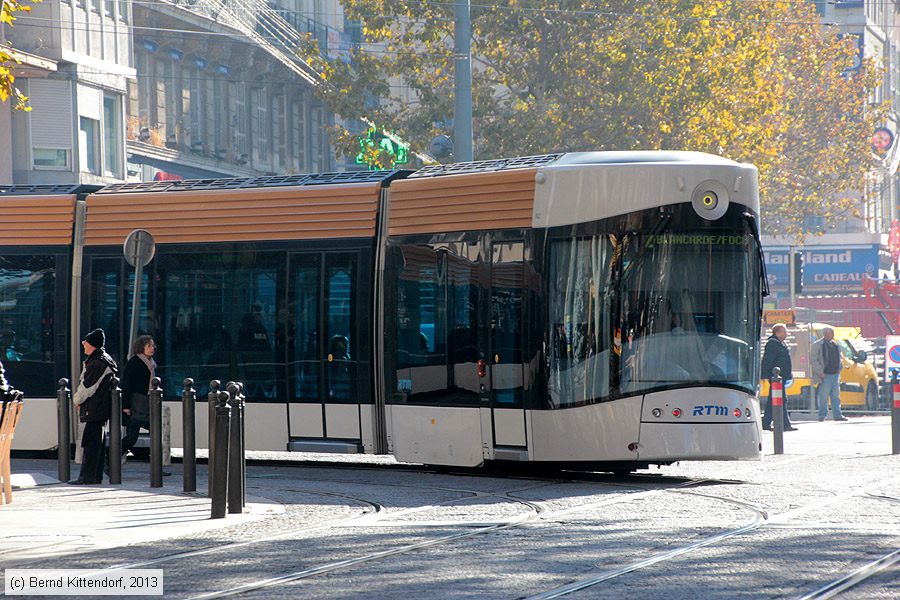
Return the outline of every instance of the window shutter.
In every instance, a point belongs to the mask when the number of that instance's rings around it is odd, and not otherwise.
[[[29,79],[29,103],[32,109],[29,113],[32,147],[46,149],[61,149],[72,150],[73,143],[72,112],[72,98],[70,82],[41,79]]]
[[[78,93],[78,109],[79,115],[98,121],[101,121],[102,107],[102,91],[97,88],[93,88],[79,85],[77,89]]]

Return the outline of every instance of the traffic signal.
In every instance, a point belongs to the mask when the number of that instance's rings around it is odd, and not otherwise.
[[[791,276],[794,284],[794,293],[798,294],[802,292],[803,268],[803,263],[802,252],[798,251],[793,251],[793,264]]]

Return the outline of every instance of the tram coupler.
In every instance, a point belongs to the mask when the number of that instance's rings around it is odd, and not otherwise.
[[[121,484],[122,480],[122,465],[121,460],[122,454],[121,450],[122,442],[122,402],[121,395],[122,391],[119,386],[120,381],[118,377],[113,376],[111,381],[112,385],[111,396],[111,408],[109,424],[108,470],[109,484]]]
[[[218,380],[211,380],[209,384],[209,392],[207,396],[208,408],[208,483],[207,496],[212,498],[212,492],[214,473],[213,463],[215,454],[215,446],[216,410],[218,394],[222,383]]]
[[[183,492],[196,492],[196,448],[195,413],[196,393],[193,387],[194,381],[190,378],[186,378],[183,383],[182,401],[183,405],[182,417],[183,431]]]
[[[784,398],[783,383],[780,374],[780,368],[776,366],[773,370],[773,377],[770,383],[770,397],[772,405],[774,444],[774,454],[783,454],[784,412]]]
[[[151,477],[151,488],[163,488],[162,462],[163,458],[162,443],[162,395],[163,391],[160,387],[161,381],[159,377],[153,377],[149,393],[149,407],[150,411],[149,418]]]
[[[231,407],[229,403],[229,394],[224,391],[217,392],[216,417],[214,429],[217,442],[215,446],[215,454],[211,456],[210,469],[211,518],[216,519],[226,517],[228,482],[228,465],[229,435],[231,416]]]
[[[68,379],[62,378],[58,381],[57,404],[58,448],[58,479],[62,482],[68,482],[70,478],[70,463],[71,459],[70,452],[71,441],[70,438],[71,416],[70,411],[71,403]]]
[[[893,391],[891,415],[892,445],[892,454],[896,455],[900,453],[900,381],[898,381],[898,375],[895,371],[893,375],[892,390]]]

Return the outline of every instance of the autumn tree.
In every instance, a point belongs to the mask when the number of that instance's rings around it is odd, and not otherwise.
[[[15,109],[27,109],[26,104],[27,98],[14,86],[15,78],[10,67],[13,58],[11,52],[11,46],[2,34],[4,27],[13,27],[16,12],[29,12],[32,8],[20,0],[0,0],[0,49],[0,102],[5,102],[12,96],[15,100]],[[31,0],[35,3],[40,0]]]
[[[873,130],[884,121],[884,109],[867,101],[881,79],[880,67],[868,60],[859,64],[856,43],[821,25],[812,3],[804,1],[702,0],[615,1],[543,0],[512,0],[472,5],[473,105],[476,159],[562,151],[675,149],[704,151],[755,164],[759,168],[766,228],[794,235],[806,229],[808,217],[817,216],[830,226],[858,206],[864,178],[874,165],[869,141]],[[344,0],[346,16],[362,23],[365,43],[348,57],[316,61],[325,82],[318,90],[333,111],[349,121],[362,115],[396,132],[419,149],[427,149],[433,135],[451,132],[453,112],[453,7],[451,1]],[[333,139],[345,155],[359,152],[356,131],[338,127]]]

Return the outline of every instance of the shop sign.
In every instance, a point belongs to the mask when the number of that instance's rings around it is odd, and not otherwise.
[[[862,278],[864,274],[877,278],[879,261],[878,262],[879,245],[849,245],[847,246],[822,246],[798,248],[801,252],[802,262],[801,293],[826,293],[836,291],[862,291]],[[789,247],[772,247],[763,251],[770,288],[777,291],[787,291],[789,287]]]

